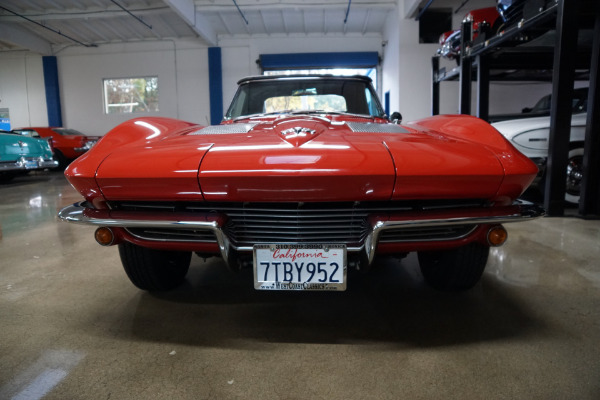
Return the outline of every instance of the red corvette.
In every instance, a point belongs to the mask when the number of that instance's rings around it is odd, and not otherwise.
[[[56,127],[26,127],[13,130],[19,134],[50,139],[53,150],[54,158],[60,163],[58,168],[63,169],[73,160],[90,149],[96,142],[99,138],[98,137],[88,136],[76,130],[72,129]]]
[[[446,290],[466,290],[477,283],[484,269],[490,246],[502,245],[507,235],[501,224],[543,216],[543,210],[534,205],[516,200],[536,176],[537,168],[486,122],[470,116],[436,116],[404,125],[388,121],[368,78],[323,76],[259,77],[240,79],[238,91],[221,125],[206,126],[165,118],[138,118],[118,126],[69,166],[64,175],[86,200],[63,209],[58,216],[65,221],[98,225],[95,236],[101,245],[118,245],[124,269],[135,286],[147,290],[169,290],[184,281],[193,252],[203,257],[220,255],[231,269],[254,268],[254,288],[266,290],[345,290],[348,281],[347,268],[368,269],[377,255],[403,256],[416,250],[425,280],[435,288]]]

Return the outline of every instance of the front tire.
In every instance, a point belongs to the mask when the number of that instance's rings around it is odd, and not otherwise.
[[[164,291],[173,289],[180,285],[184,280],[189,268],[192,252],[156,250],[139,246],[127,242],[118,245],[121,261],[125,271],[131,282],[140,289],[150,291]]]
[[[69,160],[65,157],[61,151],[57,149],[54,149],[54,153],[53,153],[55,161],[58,161],[59,165],[53,169],[56,171],[64,171],[69,164]]]
[[[426,251],[418,252],[418,257],[421,271],[427,284],[438,290],[445,291],[464,291],[473,287],[480,280],[486,265],[489,253],[489,247],[478,243],[472,243],[455,249],[434,251]]]
[[[582,179],[583,175],[583,155],[584,151],[583,147],[574,147],[569,150],[568,158],[565,199],[568,203],[575,204],[579,204]]]

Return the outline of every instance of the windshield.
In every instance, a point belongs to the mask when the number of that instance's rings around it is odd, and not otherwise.
[[[84,134],[78,131],[73,129],[63,128],[53,128],[52,130],[57,133],[64,136],[85,136]]]
[[[368,82],[356,79],[285,79],[251,81],[241,84],[226,114],[225,119],[233,119],[248,115],[311,112],[334,113],[346,113],[379,117],[385,117],[376,95]]]

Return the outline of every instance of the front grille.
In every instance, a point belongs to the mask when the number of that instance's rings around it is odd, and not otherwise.
[[[453,225],[449,226],[442,226],[428,227],[387,229],[382,232],[379,238],[379,243],[394,243],[403,242],[453,240],[465,237],[475,230],[478,227],[475,225]]]
[[[134,236],[142,239],[156,241],[179,241],[192,242],[213,243],[217,241],[212,230],[204,229],[181,229],[159,228],[126,228],[127,231]]]
[[[151,212],[171,212],[180,214],[224,216],[226,222],[222,228],[224,233],[235,247],[251,247],[256,244],[289,243],[343,243],[350,247],[361,247],[372,228],[368,218],[380,216],[384,221],[388,215],[401,212],[414,212],[422,210],[441,210],[451,208],[482,207],[485,202],[478,200],[436,200],[415,202],[406,201],[386,202],[302,203],[259,203],[151,202],[111,202],[110,207],[114,210]],[[448,240],[469,234],[474,226],[461,226],[390,229],[382,231],[380,241],[386,243],[426,240]],[[128,228],[129,232],[138,237],[150,240],[188,241],[197,242],[216,242],[215,236],[210,229],[183,229],[179,228]]]
[[[257,207],[226,211],[228,219],[223,231],[236,246],[251,246],[257,243],[345,243],[349,245],[360,245],[370,230],[366,222],[368,214],[367,210],[351,209],[321,208],[322,204],[315,207],[275,208],[272,205],[266,209]]]

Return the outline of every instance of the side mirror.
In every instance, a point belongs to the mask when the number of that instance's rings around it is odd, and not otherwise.
[[[522,109],[522,113],[528,113],[532,112],[532,108],[527,107]]]
[[[398,112],[393,112],[389,119],[390,119],[391,122],[397,124],[401,123],[402,119],[402,115]]]

